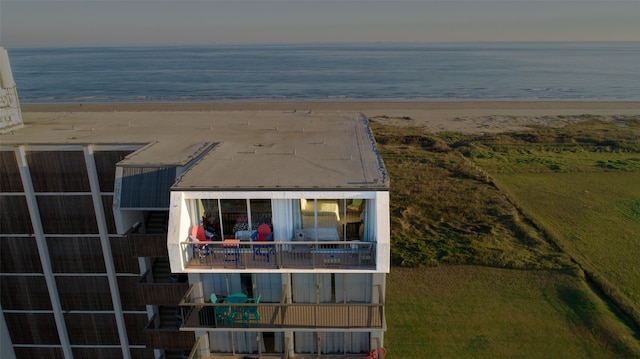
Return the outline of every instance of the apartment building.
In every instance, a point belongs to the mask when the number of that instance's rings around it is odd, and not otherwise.
[[[262,111],[246,112],[195,111],[121,111],[89,112],[79,106],[66,112],[20,112],[16,101],[3,112],[12,116],[0,137],[0,328],[3,358],[180,358],[253,357],[268,358],[365,357],[373,350],[382,351],[386,326],[384,314],[385,279],[389,269],[389,180],[366,118],[358,114]]]

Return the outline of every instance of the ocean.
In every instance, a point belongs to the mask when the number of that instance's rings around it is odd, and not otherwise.
[[[480,43],[403,43],[185,46],[143,47],[9,48],[9,55],[21,103],[207,102],[388,101],[640,101],[640,42],[574,43]]]

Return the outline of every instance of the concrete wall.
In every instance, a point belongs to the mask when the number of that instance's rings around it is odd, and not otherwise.
[[[21,114],[16,86],[14,81],[7,51],[2,47],[0,47],[0,133],[6,133],[24,126]]]

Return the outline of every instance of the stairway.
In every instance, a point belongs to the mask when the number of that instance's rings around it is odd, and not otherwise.
[[[145,225],[146,229],[146,233],[167,233],[168,227],[168,223],[169,211],[149,211],[148,214]]]

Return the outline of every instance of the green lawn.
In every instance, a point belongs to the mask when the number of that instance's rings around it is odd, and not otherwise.
[[[640,307],[640,172],[589,172],[587,173],[529,173],[497,174],[496,179],[502,184],[503,190],[508,191],[528,214],[551,231],[560,241],[565,250],[587,268],[596,271],[621,289],[623,293],[633,301],[636,307]]]
[[[571,275],[548,271],[525,271],[472,266],[442,266],[430,268],[392,268],[387,281],[386,315],[388,328],[385,339],[389,359],[422,358],[608,358],[635,357],[615,349],[626,345],[640,352],[630,330],[614,317],[602,302],[592,294],[582,279]]]

